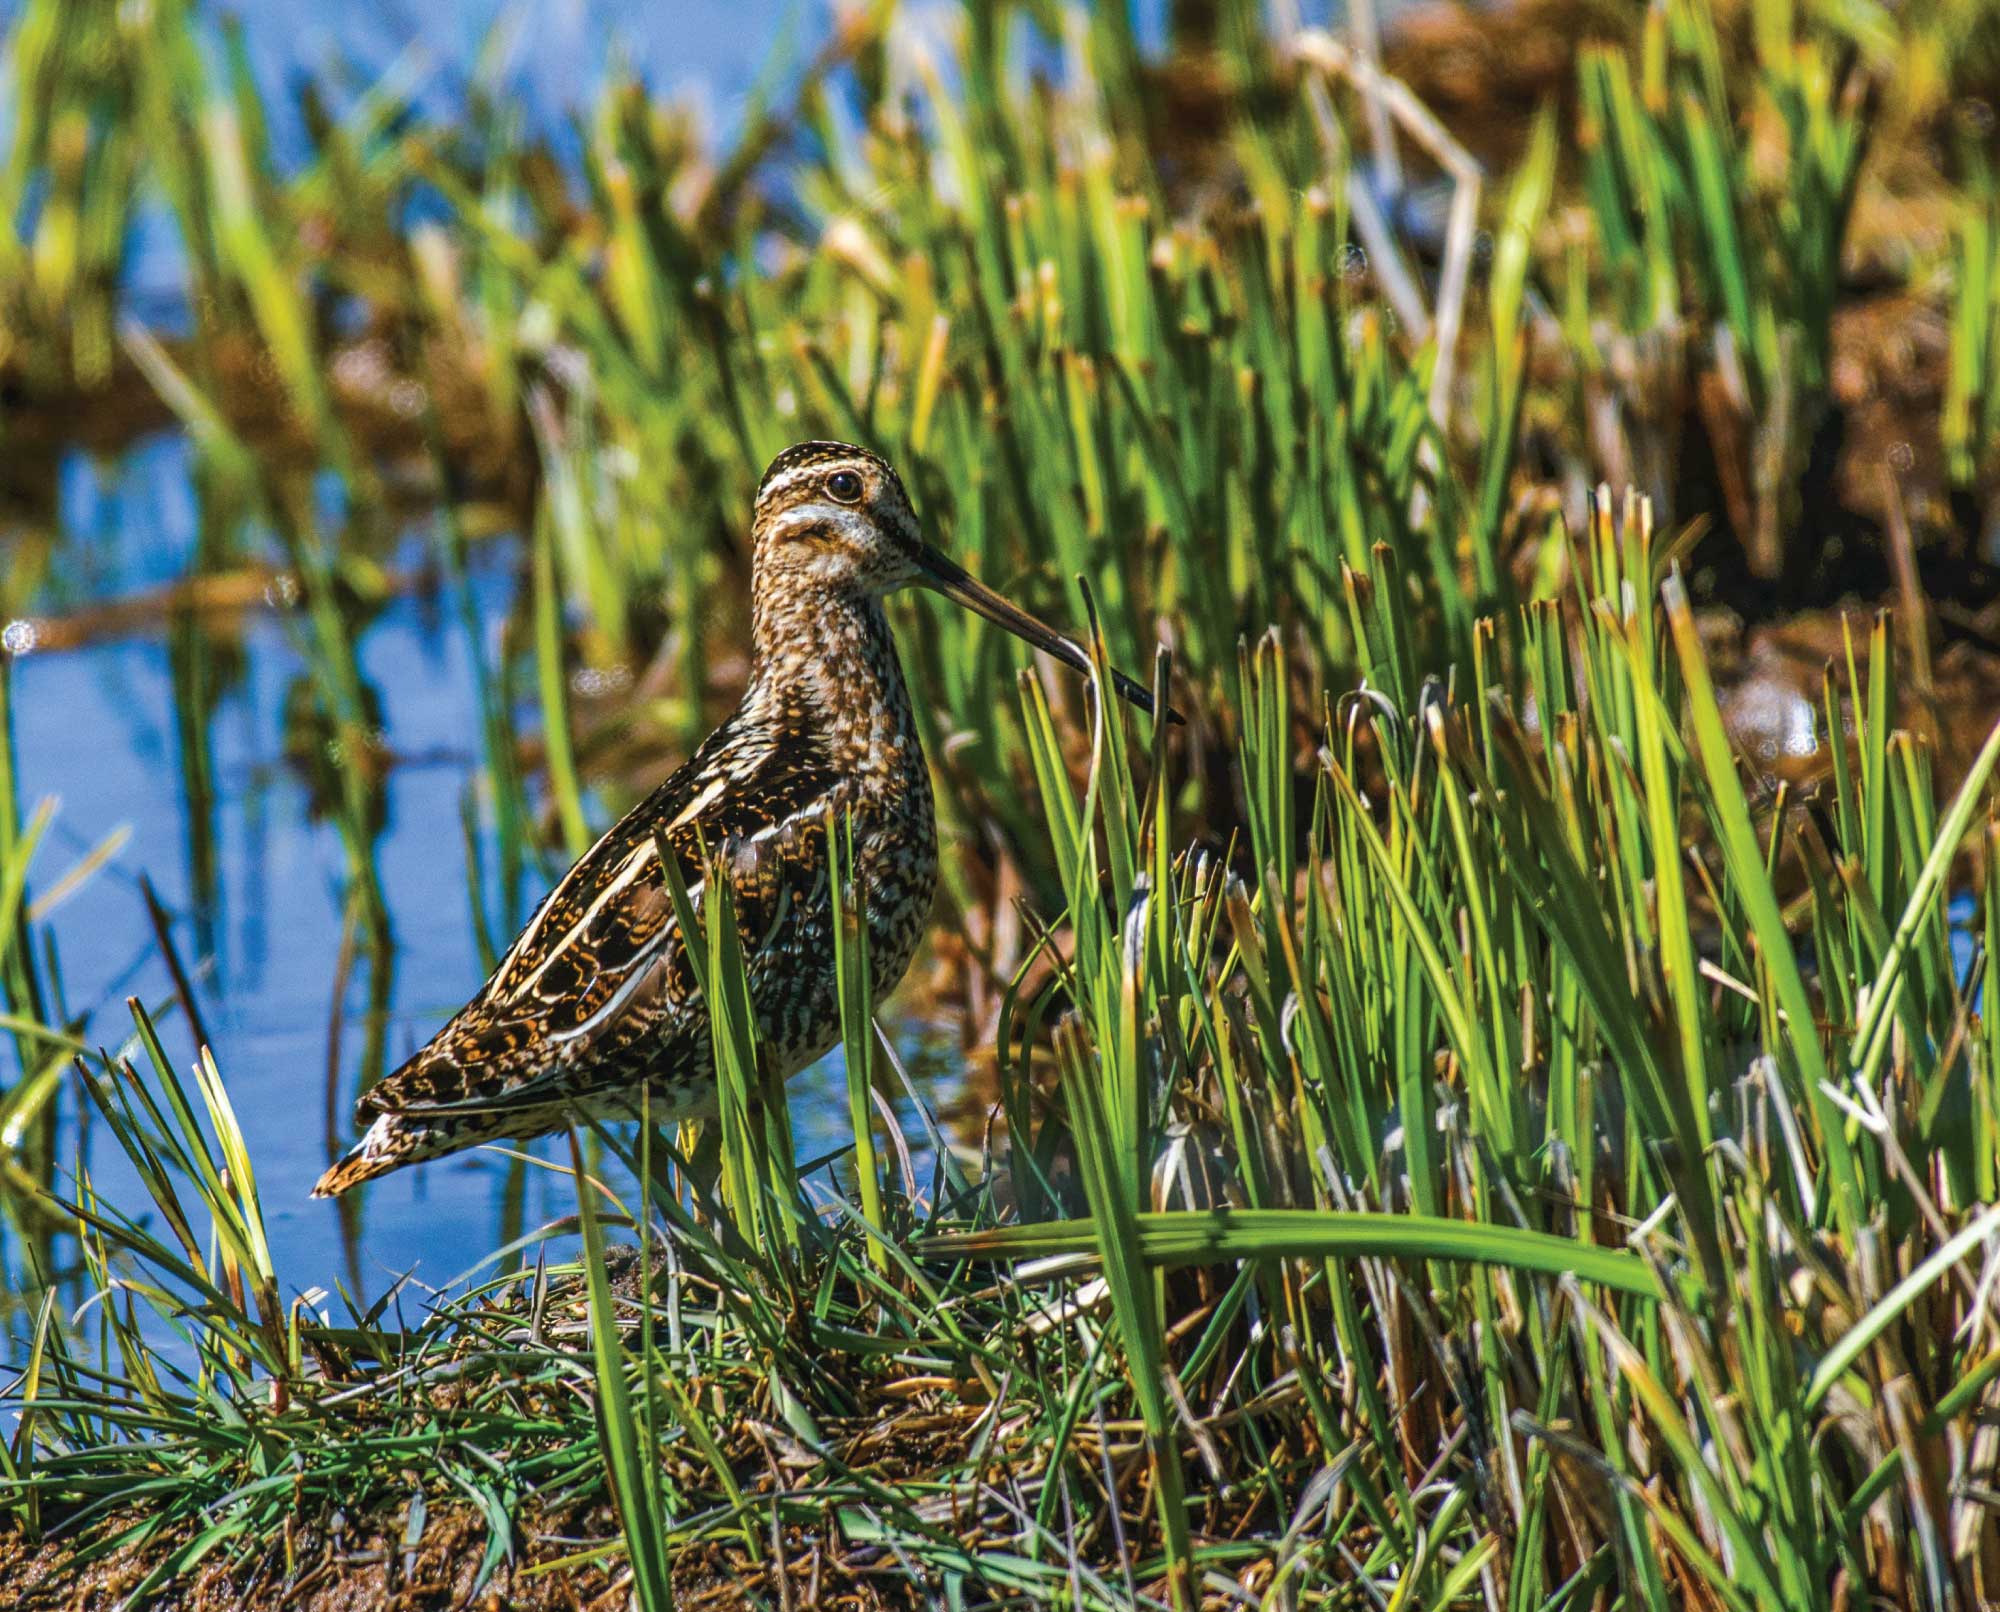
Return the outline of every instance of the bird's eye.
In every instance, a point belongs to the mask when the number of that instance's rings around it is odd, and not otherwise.
[[[852,470],[838,470],[829,475],[825,483],[827,494],[837,501],[847,504],[856,504],[860,502],[864,491],[864,484],[860,475]]]

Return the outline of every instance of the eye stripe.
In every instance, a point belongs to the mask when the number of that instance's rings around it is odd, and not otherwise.
[[[798,486],[816,481],[821,473],[817,466],[792,471],[773,479],[768,479],[760,491],[757,501],[759,506],[766,506],[778,501]]]
[[[820,521],[837,511],[850,512],[861,499],[840,500],[827,484],[843,472],[862,478],[864,498],[870,472],[877,479],[872,514],[880,533],[910,545],[921,541],[921,529],[904,482],[894,467],[865,449],[838,443],[801,443],[779,455],[766,473],[756,496],[754,518],[761,523],[778,522],[764,534],[777,537],[784,530],[797,531],[793,523],[805,510],[815,510]]]

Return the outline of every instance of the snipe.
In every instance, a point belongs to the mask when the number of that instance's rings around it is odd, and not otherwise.
[[[644,1088],[650,1114],[663,1121],[712,1113],[716,1098],[708,1022],[657,858],[663,840],[697,898],[705,845],[730,880],[763,1047],[787,1077],[823,1055],[839,1034],[826,829],[830,814],[852,813],[856,877],[867,922],[877,997],[897,984],[915,950],[932,904],[938,851],[928,771],[881,600],[906,585],[928,585],[1078,669],[1089,667],[1082,649],[984,586],[926,541],[899,476],[881,457],[845,443],[805,442],[782,453],[763,476],[754,507],[752,585],[753,671],[742,704],[665,783],[612,827],[554,888],[484,986],[424,1048],[360,1099],[361,1141],[319,1179],[314,1196],[332,1196],[393,1169],[505,1137],[533,1137],[588,1113],[636,1115]],[[1118,691],[1151,712],[1149,693],[1121,675]]]

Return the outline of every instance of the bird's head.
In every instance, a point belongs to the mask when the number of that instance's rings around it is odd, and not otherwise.
[[[784,450],[767,469],[756,496],[752,537],[760,586],[884,594],[916,582],[917,558],[924,547],[919,521],[899,475],[884,459],[860,447],[838,442],[808,441]]]
[[[863,448],[839,442],[810,441],[785,449],[766,470],[756,497],[753,528],[754,564],[757,590],[809,595],[839,593],[880,596],[914,584],[931,588],[1080,671],[1090,670],[1087,651],[980,582],[924,538],[921,525],[900,476],[887,461]],[[1153,711],[1151,692],[1122,674],[1113,673],[1119,693],[1145,711]]]

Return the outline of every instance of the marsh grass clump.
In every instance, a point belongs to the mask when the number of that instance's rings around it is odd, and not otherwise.
[[[86,415],[131,372],[191,445],[202,515],[190,576],[166,620],[197,889],[218,690],[243,672],[234,611],[275,613],[297,657],[291,719],[339,842],[348,970],[383,1004],[398,930],[377,866],[391,751],[360,647],[382,599],[422,586],[475,670],[477,747],[462,815],[471,926],[487,963],[633,773],[702,732],[741,676],[741,510],[775,449],[815,432],[879,446],[967,567],[1091,633],[1097,675],[1146,664],[1191,721],[1173,733],[1019,669],[980,621],[915,605],[901,624],[948,832],[937,973],[966,1004],[980,1124],[904,1135],[905,1073],[875,1024],[850,847],[829,824],[850,1153],[805,1159],[762,1059],[729,905],[671,889],[712,1016],[720,1111],[707,1137],[612,1125],[574,1138],[575,1213],[528,1227],[515,1159],[501,1246],[456,1282],[360,1301],[273,1256],[270,1210],[169,913],[150,907],[175,988],[161,1004],[71,1004],[46,912],[117,847],[50,867],[49,819],[0,745],[0,1028],[15,1047],[0,1110],[9,1353],[0,1383],[0,1573],[53,1603],[86,1581],[134,1606],[339,1602],[1165,1606],[1939,1608],[2000,1600],[1989,1437],[2000,1364],[1987,1311],[2000,1176],[2000,1043],[1985,1008],[2000,954],[1991,713],[1946,708],[1947,675],[1992,636],[1980,543],[1995,497],[1993,186],[1954,138],[1987,87],[1990,3],[1905,15],[1679,3],[1592,26],[1554,103],[1490,174],[1366,47],[1223,7],[1149,56],[1118,9],[974,8],[936,51],[884,6],[849,18],[719,153],[633,82],[610,80],[560,157],[477,83],[456,116],[419,115],[390,85],[304,119],[308,151],[281,158],[239,49],[199,7],[28,3],[8,34],[16,126],[0,186],[0,381]],[[1797,717],[1804,778],[1741,756],[1714,644],[1873,587],[1824,629]],[[1897,263],[1895,350],[1943,360],[1894,397],[1842,345],[1885,268],[1863,226],[1927,162],[1935,208]],[[148,330],[110,269],[141,194],[170,208],[186,245],[190,320]],[[5,615],[33,644],[60,542],[9,551]],[[1858,458],[1840,423],[1895,407],[1909,462]],[[388,1053],[378,1012],[328,1060],[372,1082]],[[497,552],[516,601],[494,631],[471,578]],[[421,578],[399,578],[396,535],[424,508]],[[9,482],[26,531],[45,490]]]

